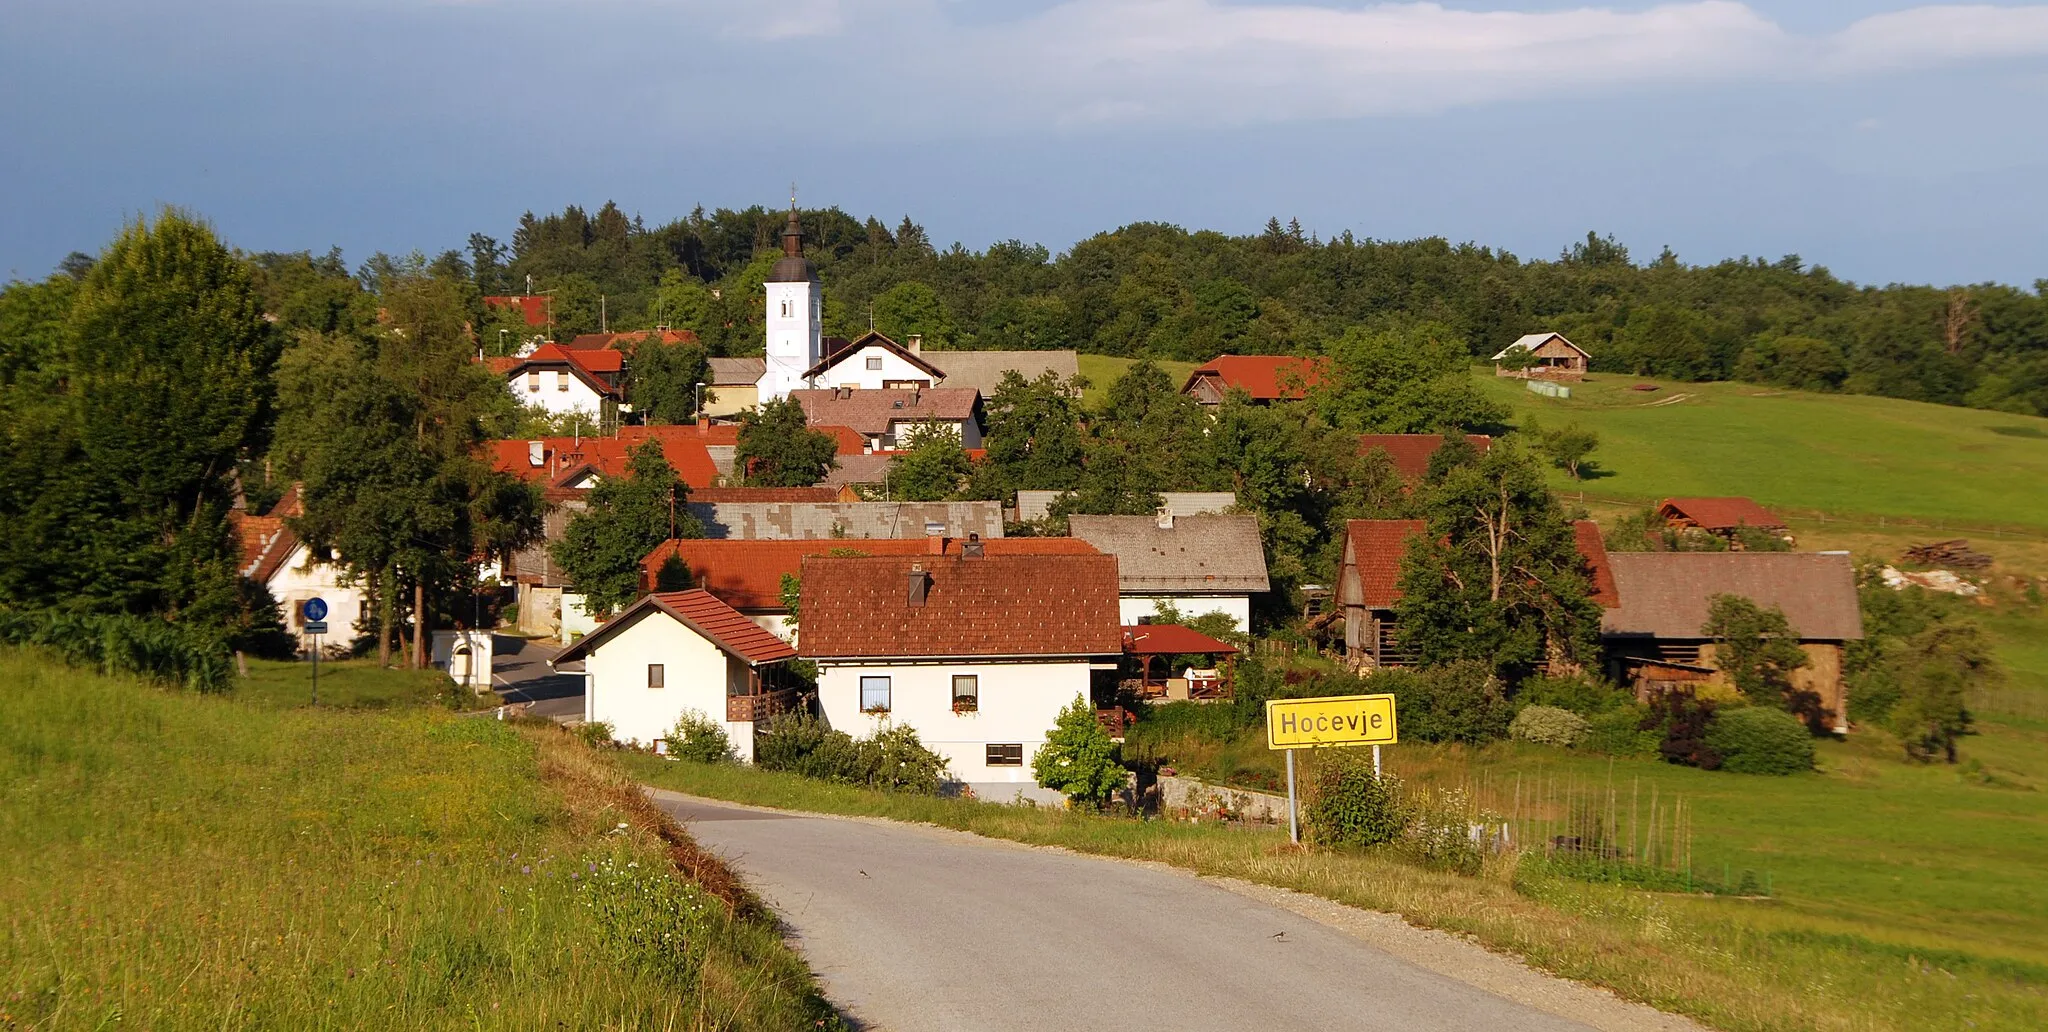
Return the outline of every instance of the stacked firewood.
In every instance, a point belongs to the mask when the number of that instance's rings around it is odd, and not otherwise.
[[[1903,552],[1903,558],[1906,562],[1935,567],[1955,569],[1982,570],[1989,568],[1993,561],[1991,556],[1972,550],[1967,539],[1952,539],[1944,541],[1912,546]]]

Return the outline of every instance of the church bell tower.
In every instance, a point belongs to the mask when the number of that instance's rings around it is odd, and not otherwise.
[[[760,402],[786,398],[791,390],[807,387],[803,374],[817,364],[822,356],[822,293],[814,264],[802,255],[803,236],[793,198],[791,208],[782,237],[784,256],[776,262],[765,284],[765,371],[757,385]]]

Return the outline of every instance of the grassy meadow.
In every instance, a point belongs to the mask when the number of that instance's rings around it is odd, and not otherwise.
[[[1937,525],[1951,520],[1978,527],[2008,527],[2048,537],[2048,419],[1874,397],[1807,393],[1736,383],[1690,383],[1601,374],[1572,387],[1570,399],[1543,398],[1527,391],[1521,381],[1497,378],[1488,371],[1475,376],[1489,395],[1511,406],[1519,422],[1533,416],[1548,428],[1574,422],[1599,433],[1598,476],[1578,483],[1556,474],[1558,484],[1599,496],[1649,500],[1668,495],[1748,495],[1768,505],[1845,515],[1911,517]],[[1644,382],[1660,387],[1651,393],[1630,389]]]
[[[1137,361],[1133,359],[1083,353],[1078,356],[1079,372],[1089,383],[1083,394],[1083,406],[1098,410],[1106,401],[1108,388]],[[1168,374],[1177,387],[1184,382],[1199,363],[1168,360],[1154,360],[1155,364]]]
[[[344,674],[363,698],[386,697],[381,711],[291,706],[255,687],[242,697],[196,695],[62,667],[33,652],[0,652],[0,867],[0,1029],[199,1028],[540,1028],[785,1029],[837,1023],[759,906],[654,812],[608,760],[551,729],[538,731],[399,701],[421,690],[413,675]]]

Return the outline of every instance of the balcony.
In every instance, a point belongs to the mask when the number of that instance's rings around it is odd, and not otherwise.
[[[801,695],[795,687],[749,695],[727,696],[726,721],[757,721],[797,709]]]

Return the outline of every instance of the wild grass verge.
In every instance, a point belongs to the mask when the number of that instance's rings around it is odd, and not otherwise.
[[[731,765],[704,765],[629,754],[620,760],[630,774],[659,787],[756,805],[926,823],[994,837],[1109,856],[1161,862],[1206,875],[1243,878],[1402,916],[1418,925],[1459,933],[1562,976],[1609,987],[1624,996],[1731,1030],[2034,1029],[2048,1026],[2048,965],[1991,957],[1904,937],[1882,938],[1764,901],[1651,892],[1553,877],[1511,855],[1490,860],[1476,877],[1424,870],[1381,853],[1291,849],[1281,833],[1169,822],[1105,818],[1070,812],[881,793]]]
[[[148,1028],[439,1029],[629,1028],[782,1030],[837,1025],[802,964],[730,874],[651,808],[609,760],[561,734],[417,707],[372,712],[270,707],[63,667],[46,655],[0,650],[0,867],[0,1029]]]

